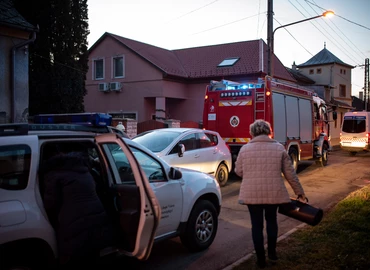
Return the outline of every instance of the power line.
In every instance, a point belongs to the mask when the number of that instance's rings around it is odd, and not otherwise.
[[[87,73],[81,70],[67,65],[50,59],[50,58],[45,57],[35,53],[31,53],[34,55],[40,58],[47,60],[53,64],[54,64],[66,67],[73,70],[77,71],[83,74],[85,74]]]
[[[360,24],[347,19],[339,15],[335,14],[336,16],[345,20],[356,25],[366,29],[369,30],[370,30],[370,28]],[[319,6],[318,5],[307,0],[304,0],[305,2],[310,3],[310,4],[315,6],[325,11],[326,10],[328,9],[325,9]]]
[[[218,26],[208,29],[198,32],[192,34],[190,35],[195,35],[209,31],[219,28],[232,24],[248,19],[253,17],[261,15],[262,14],[266,14],[264,13],[258,13],[260,14],[256,14],[251,16],[245,17],[241,19],[228,23]]]
[[[362,62],[363,57],[367,58],[366,57],[366,55],[362,53],[359,49],[341,30],[334,22],[335,21],[331,21],[332,24],[340,31],[342,35],[339,35],[335,30],[330,27],[327,21],[324,22],[342,39],[350,49],[354,52],[359,56],[361,60],[360,62]],[[345,40],[343,40],[342,36],[344,36],[353,46],[353,47],[348,44]],[[353,48],[354,46],[363,56],[362,56],[356,52]],[[314,10],[312,6],[309,7],[313,10]],[[308,2],[307,5],[309,5]]]
[[[289,0],[288,0],[291,4],[292,5],[293,5],[295,9],[299,12],[306,18],[307,18],[293,3]],[[313,22],[309,22],[323,35],[326,36]],[[335,44],[338,42],[333,42],[334,45],[344,53],[347,57],[351,59],[351,57],[350,57],[339,47],[337,47],[339,46]],[[329,35],[330,36],[335,40],[330,33],[328,33]]]
[[[340,35],[331,27],[327,21],[328,20],[323,20],[328,27],[346,44],[352,51],[356,53],[350,45],[343,39],[341,35]],[[333,38],[336,43],[334,44],[340,44],[325,28],[323,28],[326,33]],[[315,15],[319,15],[313,7],[307,3],[312,10],[317,14]],[[333,21],[331,21],[333,25],[334,25],[339,29]],[[362,58],[359,54],[360,60],[361,58],[360,62],[362,62]],[[350,59],[354,60],[353,57],[354,55],[351,54],[352,58]],[[308,15],[310,13],[305,9],[307,11]],[[345,36],[344,32],[343,35]],[[343,49],[345,49],[344,46]],[[304,8],[303,5],[302,7]],[[346,38],[348,39],[347,36]]]
[[[308,53],[312,56],[314,55],[298,41],[289,31],[288,29],[284,28],[285,31],[288,32],[291,37]],[[274,18],[275,21],[280,24],[281,27],[282,24]]]
[[[260,16],[258,16],[257,25],[257,39],[259,35],[258,31],[259,33],[259,24]],[[261,4],[261,0],[259,0],[258,7],[258,13],[260,13]]]
[[[182,15],[167,22],[166,23],[166,24],[182,18],[201,9],[203,9],[203,8],[213,4],[218,1],[220,0],[214,0],[214,1],[198,8],[191,11]]]

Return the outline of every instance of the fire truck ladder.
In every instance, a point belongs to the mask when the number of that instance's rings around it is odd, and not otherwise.
[[[264,91],[262,92],[257,92],[257,90],[255,87],[255,94],[254,111],[254,119],[256,120],[258,116],[258,119],[264,119],[265,121],[265,110],[266,112],[265,103],[265,87],[263,87]],[[257,109],[257,107],[261,108],[262,107],[264,109]],[[257,106],[257,104],[262,104],[261,106]],[[262,113],[262,118],[261,116]],[[260,115],[257,115],[258,114]]]

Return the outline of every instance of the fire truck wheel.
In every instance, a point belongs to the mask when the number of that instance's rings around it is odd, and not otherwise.
[[[321,166],[323,167],[327,165],[328,161],[328,148],[327,144],[324,144],[323,147],[322,151]]]
[[[291,159],[294,170],[296,172],[298,168],[298,154],[296,149],[294,148],[290,148],[289,151],[289,155]]]
[[[224,164],[220,164],[216,172],[215,177],[221,187],[225,186],[228,180],[228,175],[229,175],[227,166]]]
[[[328,161],[328,147],[325,143],[322,148],[322,155],[320,159],[316,161],[316,165],[317,163],[318,165],[323,167],[327,165]]]

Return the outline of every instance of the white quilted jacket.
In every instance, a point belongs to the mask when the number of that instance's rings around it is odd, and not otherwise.
[[[295,172],[290,159],[283,145],[265,135],[261,135],[254,138],[247,144],[242,147],[238,155],[235,165],[235,173],[242,178],[239,196],[239,204],[278,204],[290,202],[290,197],[284,184],[284,180],[281,173],[283,173],[296,195],[304,194],[303,189]]]

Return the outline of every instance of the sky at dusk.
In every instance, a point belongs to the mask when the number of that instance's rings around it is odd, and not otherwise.
[[[121,36],[170,50],[251,40],[262,39],[267,43],[267,0],[145,0],[88,0],[90,34],[88,38],[90,48],[106,31]],[[352,95],[357,96],[364,86],[364,68],[365,58],[370,58],[370,0],[273,0],[274,21],[273,28],[322,14],[326,10],[333,10],[336,14],[329,18],[320,18],[297,24],[277,30],[274,36],[274,48],[275,54],[285,66],[291,67],[294,61],[297,65],[304,63],[324,48],[324,42],[327,49],[344,62],[355,67],[352,71]]]

